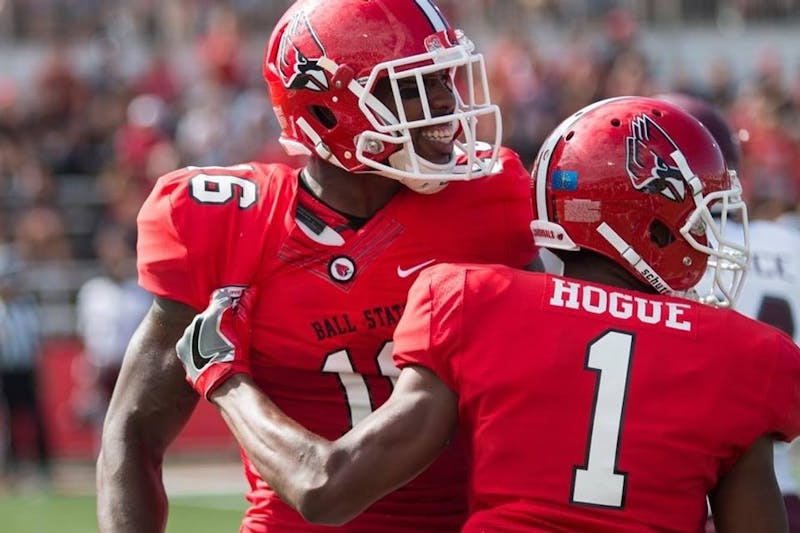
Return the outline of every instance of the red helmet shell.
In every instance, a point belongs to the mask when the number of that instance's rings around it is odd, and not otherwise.
[[[328,149],[348,171],[357,171],[366,168],[352,156],[355,149],[354,140],[358,134],[373,127],[358,106],[358,98],[346,88],[351,80],[367,78],[377,64],[388,61],[426,53],[425,41],[428,36],[450,28],[437,7],[429,0],[300,0],[289,9],[277,24],[267,47],[263,71],[282,130],[282,138],[300,143],[313,153],[317,142],[298,127],[298,122],[303,119],[313,126]],[[339,66],[335,78],[318,63],[323,57]],[[375,155],[375,159],[384,159],[399,147],[388,143],[383,152]]]
[[[539,217],[559,225],[565,232],[560,237],[577,245],[604,255],[621,264],[635,276],[650,284],[597,229],[605,222],[674,290],[688,290],[698,282],[706,269],[708,255],[696,249],[679,232],[698,206],[690,180],[696,175],[702,184],[699,201],[709,193],[731,189],[731,177],[721,152],[707,129],[680,107],[662,100],[638,97],[623,97],[603,101],[585,108],[563,122],[545,143],[533,169],[534,196]],[[707,243],[702,223],[691,234],[701,244]]]

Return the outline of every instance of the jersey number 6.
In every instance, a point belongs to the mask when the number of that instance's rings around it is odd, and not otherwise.
[[[249,180],[239,176],[223,174],[221,175],[200,173],[193,176],[190,181],[190,189],[192,197],[200,203],[207,204],[224,204],[232,200],[238,194],[238,206],[242,209],[246,209],[257,202],[257,189],[256,184]],[[196,168],[200,170],[216,169],[229,171],[252,169],[248,165],[238,167],[210,167]]]

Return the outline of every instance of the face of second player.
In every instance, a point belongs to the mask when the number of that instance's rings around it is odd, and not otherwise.
[[[424,96],[426,96],[430,114],[434,118],[454,113],[456,103],[451,76],[448,71],[438,71],[422,77],[422,84],[418,84],[415,78],[402,79],[397,81],[398,91],[406,122],[414,122],[426,119]],[[458,129],[457,121],[448,122],[421,126],[410,129],[410,135],[415,150],[419,156],[435,164],[447,164],[453,156],[454,139]],[[376,87],[374,94],[397,116],[402,115],[397,107],[390,81],[384,78]]]

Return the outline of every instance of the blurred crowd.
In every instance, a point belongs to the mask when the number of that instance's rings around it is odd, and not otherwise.
[[[260,69],[265,40],[288,1],[227,0],[67,0],[0,0],[0,34],[6,58],[33,45],[39,52],[26,68],[23,82],[0,70],[0,245],[12,251],[31,272],[46,272],[33,284],[41,300],[49,286],[77,310],[64,328],[45,325],[45,334],[81,333],[92,335],[93,309],[80,309],[80,287],[99,276],[133,293],[135,220],[139,208],[158,176],[185,165],[226,165],[249,160],[288,160],[277,145],[278,131]],[[728,11],[718,9],[720,2],[617,2],[610,0],[446,0],[439,2],[454,24],[474,33],[490,68],[492,97],[503,109],[505,141],[531,165],[544,136],[568,114],[597,99],[625,94],[652,95],[679,90],[707,98],[719,106],[734,126],[744,149],[742,173],[747,194],[754,203],[769,199],[779,211],[796,212],[800,196],[800,77],[792,77],[775,54],[766,53],[745,77],[735,76],[733,66],[721,60],[708,65],[702,80],[677,75],[669,81],[657,78],[639,38],[657,17],[695,17],[700,21],[733,13],[743,21],[800,15],[800,1],[728,1]],[[530,26],[538,19],[562,26],[567,37],[556,55],[546,51]],[[124,342],[115,338],[117,352],[97,356],[106,362],[120,356]],[[100,308],[93,315],[111,320],[111,309]],[[130,335],[130,317],[119,328]],[[68,268],[75,264],[90,265],[82,271]],[[93,291],[109,287],[95,282]]]
[[[274,20],[288,2],[174,0],[161,2],[95,2],[90,0],[54,1],[3,2],[6,23],[19,38],[50,43],[25,85],[0,75],[0,238],[13,241],[24,261],[96,259],[95,235],[99,227],[115,225],[132,234],[138,208],[159,175],[184,165],[225,165],[252,159],[284,159],[276,143],[278,133],[260,71],[261,48]],[[640,45],[641,20],[649,11],[630,12],[610,1],[583,2],[462,0],[440,2],[456,23],[478,32],[490,67],[493,96],[504,112],[505,141],[531,163],[545,134],[567,114],[598,98],[627,94],[647,95],[679,90],[704,96],[720,106],[739,131],[746,155],[744,172],[749,193],[767,189],[793,201],[797,196],[797,144],[800,140],[800,79],[787,79],[782,64],[767,52],[747,79],[734,79],[730,65],[720,62],[708,66],[706,80],[655,80],[650,59]],[[556,21],[571,14],[588,24],[564,23],[565,31],[573,33],[556,56],[541,51],[534,31],[526,31],[520,21],[542,16]],[[743,13],[752,8],[750,2],[739,2]]]
[[[260,71],[261,48],[274,20],[288,2],[187,0],[122,2],[56,1],[0,2],[5,28],[18,42],[49,42],[24,85],[0,73],[0,238],[13,241],[25,261],[96,259],[95,235],[99,227],[113,225],[134,233],[136,212],[157,176],[184,165],[224,165],[251,159],[284,159],[275,142],[278,133]],[[440,2],[456,23],[478,33],[490,67],[493,97],[504,111],[505,141],[531,163],[545,134],[567,114],[598,98],[627,94],[647,95],[679,90],[704,96],[720,106],[739,131],[746,154],[744,173],[750,193],[767,189],[790,200],[797,198],[797,144],[800,139],[800,79],[788,79],[779,60],[767,53],[746,79],[733,78],[731,66],[721,61],[708,66],[705,80],[658,80],[653,77],[651,60],[640,45],[641,17],[652,16],[652,9],[626,10],[610,0],[585,2],[461,0]],[[525,31],[527,21],[538,18],[561,22],[572,35],[556,56],[541,51],[534,31]],[[740,12],[776,10],[793,2],[740,2]]]

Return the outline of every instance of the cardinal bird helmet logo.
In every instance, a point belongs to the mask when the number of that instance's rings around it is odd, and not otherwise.
[[[292,19],[283,35],[279,46],[278,61],[281,78],[285,87],[292,89],[306,89],[319,92],[328,90],[329,82],[325,70],[318,65],[319,60],[326,56],[325,50],[317,34],[311,25],[306,14],[301,11]]]
[[[673,201],[681,202],[685,199],[688,184],[674,158],[675,153],[680,151],[673,139],[657,124],[649,116],[639,115],[632,120],[630,128],[631,134],[627,139],[626,156],[626,168],[633,185],[638,190],[649,193],[658,193]]]

